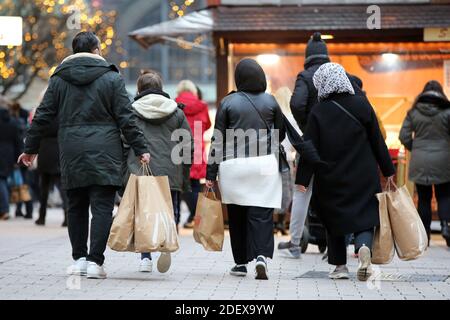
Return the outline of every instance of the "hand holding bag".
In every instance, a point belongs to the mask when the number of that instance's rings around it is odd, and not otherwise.
[[[211,192],[199,193],[194,221],[194,238],[196,242],[202,244],[206,251],[222,251],[224,239],[224,226],[222,208],[222,203],[217,199],[213,190],[211,188]]]

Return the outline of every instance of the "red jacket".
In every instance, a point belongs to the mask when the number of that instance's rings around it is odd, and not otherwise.
[[[183,110],[187,118],[189,124],[191,128],[194,139],[194,156],[193,163],[191,167],[190,176],[191,179],[201,179],[206,177],[206,162],[205,145],[203,137],[205,131],[211,127],[211,122],[209,116],[207,104],[199,99],[197,96],[189,92],[183,92],[176,98],[176,102],[184,104],[185,106]],[[198,122],[197,125],[197,131],[194,123]]]

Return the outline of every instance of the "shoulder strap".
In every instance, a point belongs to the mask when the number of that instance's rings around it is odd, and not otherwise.
[[[252,106],[256,111],[265,124],[270,133],[271,131],[271,129],[266,121],[263,117],[262,115],[250,97],[244,92],[240,91],[239,93],[246,97]]]
[[[341,105],[337,102],[333,100],[330,101],[335,104],[338,108],[346,114],[356,123],[361,127],[364,129],[365,129],[365,126],[352,114]]]

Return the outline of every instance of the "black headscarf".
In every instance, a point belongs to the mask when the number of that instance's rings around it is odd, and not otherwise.
[[[236,86],[238,91],[251,92],[257,93],[260,92],[265,92],[267,87],[266,77],[264,72],[262,68],[255,60],[251,59],[243,59],[237,64],[235,72],[235,80]]]

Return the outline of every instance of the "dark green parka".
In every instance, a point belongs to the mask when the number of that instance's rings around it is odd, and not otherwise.
[[[126,91],[124,82],[116,67],[108,63],[98,55],[83,53],[68,57],[55,71],[49,82],[49,86],[40,105],[37,110],[25,141],[25,154],[37,154],[46,126],[57,118],[59,122],[58,139],[60,154],[61,173],[63,186],[67,189],[72,189],[94,185],[104,185],[121,186],[122,182],[121,170],[123,159],[121,132],[125,137],[137,156],[146,153],[148,149],[143,135],[136,125],[136,116],[131,110],[131,101]]]

